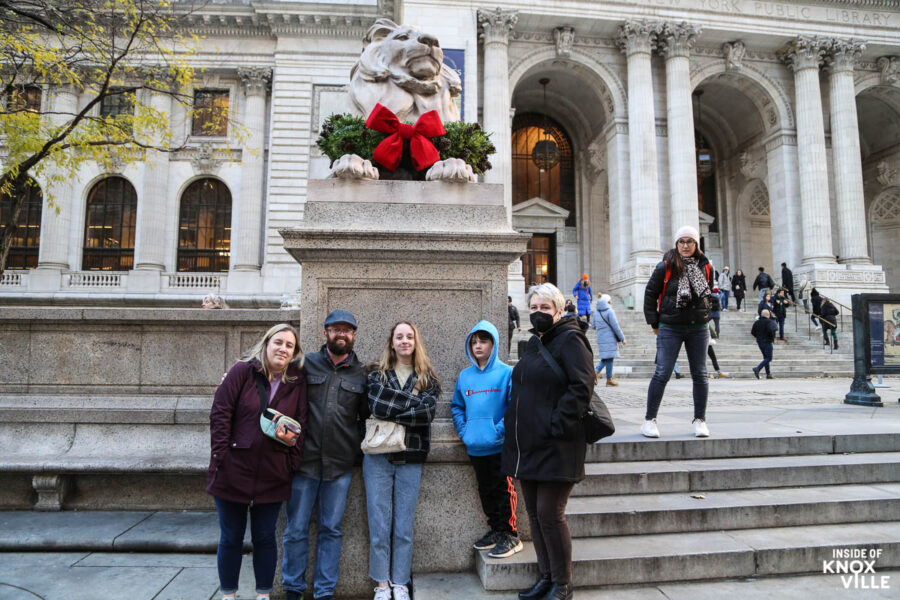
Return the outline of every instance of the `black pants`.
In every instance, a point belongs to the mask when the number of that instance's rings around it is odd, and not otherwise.
[[[480,500],[491,530],[511,533],[517,536],[516,512],[518,498],[512,479],[501,472],[501,453],[484,456],[468,456],[474,468]]]
[[[564,584],[572,582],[572,549],[571,536],[565,516],[565,510],[569,496],[574,486],[574,483],[526,481],[521,482],[540,574],[545,575],[550,574],[553,583]]]
[[[721,370],[718,363],[717,358],[713,349],[712,345],[709,345],[707,352],[715,370],[715,371],[719,372]]]
[[[735,299],[737,306],[737,310],[740,310],[744,299],[744,295],[737,296],[739,295],[735,295]]]

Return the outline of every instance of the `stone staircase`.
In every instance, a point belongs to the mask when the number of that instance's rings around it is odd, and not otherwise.
[[[835,350],[823,345],[821,332],[807,325],[809,321],[801,309],[795,318],[792,310],[785,323],[785,342],[776,341],[771,373],[777,378],[836,377],[853,377],[852,327],[850,315],[845,315],[838,329],[839,349]],[[755,303],[746,312],[724,311],[720,320],[720,336],[714,348],[721,369],[731,377],[753,378],[752,369],[763,359],[750,330],[756,316]],[[619,347],[620,357],[614,363],[615,377],[650,378],[655,369],[656,341],[640,310],[627,310],[618,303],[614,306],[620,326],[626,337],[627,345]],[[523,316],[523,331],[513,337],[511,364],[517,359],[516,340],[529,337],[524,326],[527,321],[527,312],[520,312]],[[678,362],[684,376],[690,376],[686,355],[682,349]],[[588,330],[588,337],[596,356],[596,333],[592,328]],[[707,370],[714,375],[711,361],[707,361]]]
[[[824,561],[833,559],[834,548],[882,548],[878,570],[900,566],[900,435],[888,428],[840,435],[781,434],[699,440],[690,438],[648,441],[634,438],[588,446],[587,479],[575,487],[566,512],[573,539],[574,580],[579,588],[646,585],[677,581],[699,581],[822,572]],[[486,591],[526,589],[538,576],[533,547],[529,542],[523,551],[506,559],[492,559],[479,552],[476,561],[477,573]]]

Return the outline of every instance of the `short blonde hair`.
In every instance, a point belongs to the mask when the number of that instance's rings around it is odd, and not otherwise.
[[[550,283],[544,283],[530,288],[527,297],[527,302],[530,307],[531,298],[536,295],[549,300],[553,303],[557,313],[562,312],[565,307],[565,299],[561,291],[554,285]]]

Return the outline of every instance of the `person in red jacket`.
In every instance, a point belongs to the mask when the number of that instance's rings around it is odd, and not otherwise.
[[[214,497],[220,524],[217,564],[221,591],[225,600],[233,600],[237,592],[247,514],[250,513],[257,600],[268,600],[272,588],[277,558],[276,524],[282,503],[290,497],[293,472],[299,469],[307,418],[306,380],[301,368],[303,359],[296,330],[289,324],[279,324],[269,329],[263,337],[228,373],[216,391],[210,415],[211,454],[206,491]],[[261,403],[300,422],[300,434],[294,446],[287,446],[265,435],[260,426]],[[257,380],[262,384],[263,394],[259,391]]]

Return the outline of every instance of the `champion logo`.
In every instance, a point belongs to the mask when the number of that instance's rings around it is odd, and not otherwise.
[[[468,397],[477,394],[496,392],[500,392],[500,389],[496,388],[489,388],[482,390],[472,390],[470,389],[466,390],[465,395]]]

